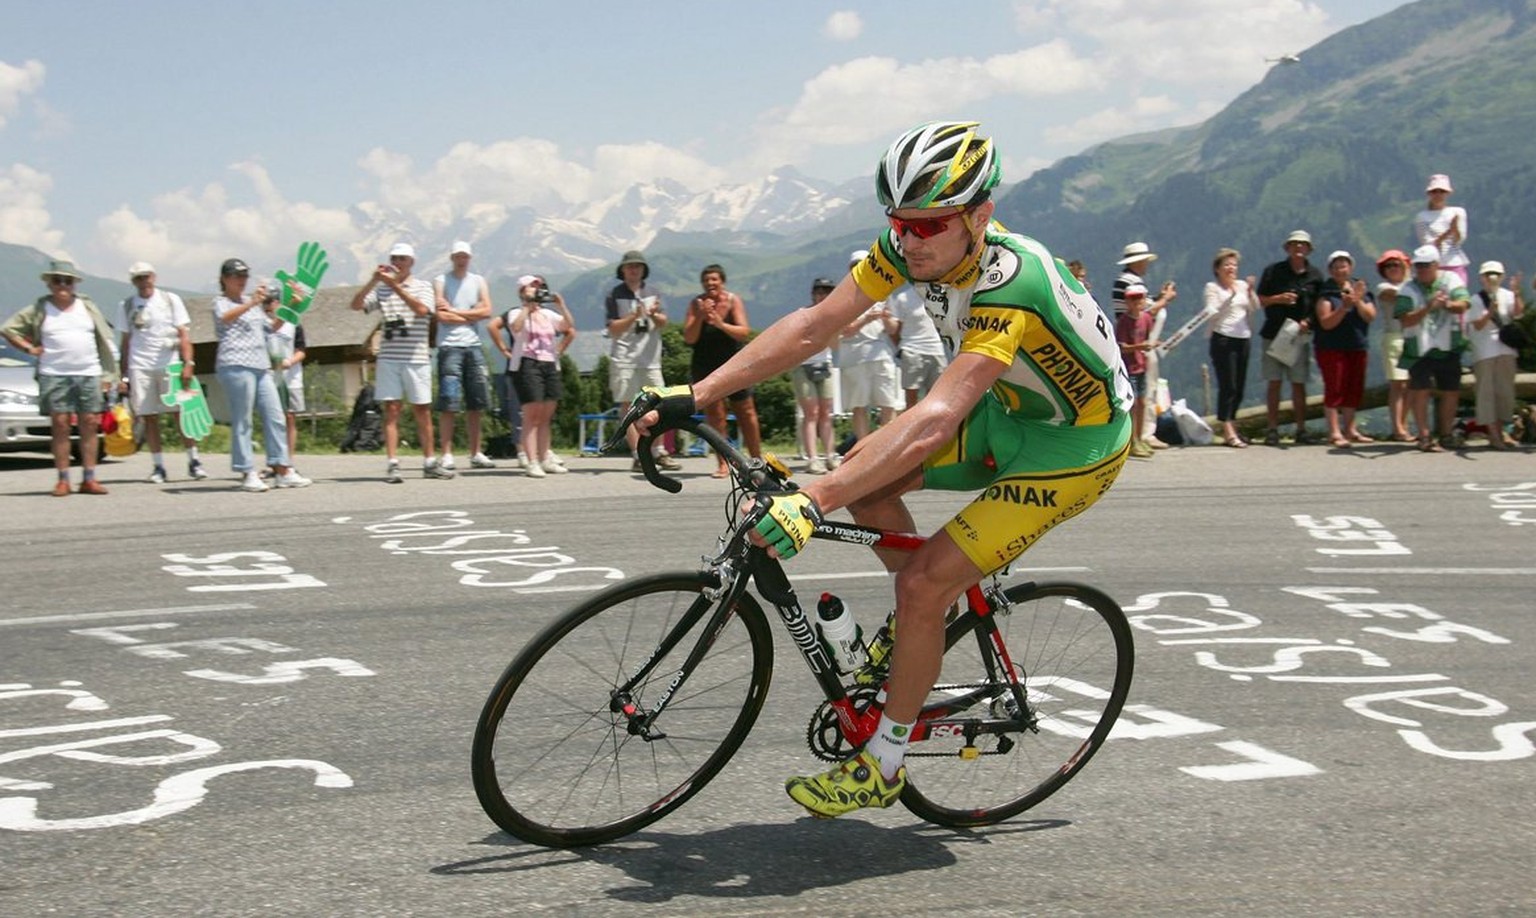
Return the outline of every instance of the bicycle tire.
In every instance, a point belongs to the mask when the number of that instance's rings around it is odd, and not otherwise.
[[[1108,737],[1129,693],[1134,663],[1133,635],[1122,609],[1105,593],[1079,583],[1019,584],[1004,591],[1011,603],[1005,612],[992,616],[1015,667],[1023,670],[1030,705],[1038,719],[1033,731],[1020,727],[998,734],[984,733],[973,741],[979,756],[963,758],[964,737],[931,737],[911,747],[906,762],[909,778],[900,800],[913,814],[929,822],[952,827],[975,827],[1003,821],[1037,805],[1074,778]],[[969,611],[952,627],[940,677],[930,700],[953,698],[987,683],[981,648],[986,626]],[[969,718],[1009,718],[1015,706],[1011,697],[983,691],[980,707],[948,719],[955,725]]]
[[[604,843],[625,836],[667,815],[704,787],[731,758],[753,726],[766,696],[772,669],[772,636],[760,605],[744,591],[695,669],[670,699],[655,725],[664,736],[649,740],[629,732],[626,715],[611,710],[614,690],[658,650],[663,635],[715,579],[700,572],[676,572],[637,578],[594,595],[545,628],[507,667],[487,699],[476,728],[472,753],[473,784],[483,809],[498,826],[524,841],[548,847],[569,847]],[[630,693],[636,707],[645,712],[668,692],[681,664],[703,635],[713,607]]]

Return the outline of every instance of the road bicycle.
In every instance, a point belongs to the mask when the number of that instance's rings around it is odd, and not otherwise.
[[[786,469],[774,459],[747,459],[718,431],[697,421],[684,425],[725,457],[733,477],[725,532],[700,568],[636,577],[589,597],[544,628],[509,664],[491,692],[475,728],[472,779],[483,809],[498,826],[519,839],[542,846],[569,847],[611,842],[659,820],[694,796],[723,768],[744,741],[764,704],[773,671],[773,642],[767,617],[749,584],[777,613],[826,699],[810,715],[806,734],[811,753],[825,761],[844,761],[874,734],[884,691],[841,672],[802,607],[779,561],[746,537],[767,501],[760,496],[795,488]],[[999,574],[971,587],[948,615],[942,672],[912,731],[902,803],[921,819],[951,827],[982,826],[1005,820],[1040,803],[1074,777],[1107,739],[1128,694],[1133,668],[1132,632],[1119,605],[1098,589],[1067,582],[1002,585]],[[924,537],[828,520],[817,528],[812,538],[912,552]],[[660,473],[644,440],[638,450],[647,479],[674,494],[682,484]]]

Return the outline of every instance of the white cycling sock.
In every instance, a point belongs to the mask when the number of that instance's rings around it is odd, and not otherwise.
[[[887,714],[882,713],[881,719],[874,735],[864,747],[878,762],[883,778],[887,781],[894,779],[903,762],[909,743],[912,723],[898,723]]]

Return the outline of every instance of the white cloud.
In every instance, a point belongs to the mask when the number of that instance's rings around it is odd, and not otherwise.
[[[1132,98],[1125,106],[1109,107],[1069,122],[1047,128],[1044,135],[1047,142],[1071,148],[1081,148],[1126,135],[1160,128],[1196,119],[1176,116],[1189,114],[1167,95]]]
[[[322,208],[308,203],[287,201],[261,164],[246,161],[228,167],[243,180],[237,191],[251,202],[236,202],[223,183],[211,183],[200,190],[182,189],[153,198],[146,214],[140,214],[124,204],[97,221],[97,242],[105,254],[119,261],[124,269],[130,262],[143,259],[152,262],[169,284],[211,289],[218,263],[229,257],[239,257],[251,263],[258,274],[267,274],[291,262],[299,241],[319,238],[336,247],[351,242],[360,234],[346,210]]]
[[[836,11],[831,14],[824,23],[822,31],[825,36],[832,40],[842,42],[852,41],[858,38],[862,33],[864,25],[863,20],[859,13],[855,11]]]
[[[0,128],[4,127],[7,121],[16,111],[24,97],[38,91],[43,83],[46,70],[43,64],[36,60],[28,60],[19,67],[0,61]]]
[[[1102,69],[1079,57],[1067,42],[1057,39],[1043,44],[986,58],[954,57],[904,63],[888,57],[863,57],[828,68],[804,83],[799,98],[787,109],[770,112],[761,123],[759,152],[752,165],[759,167],[802,162],[809,156],[808,145],[850,145],[882,139],[925,119],[963,117],[966,107],[997,96],[1033,99],[1096,89],[1106,81]]]
[[[50,254],[62,256],[66,254],[61,250],[63,232],[50,226],[51,216],[47,208],[47,198],[53,184],[51,177],[26,165],[17,163],[0,172],[0,240],[14,244],[30,246]]]

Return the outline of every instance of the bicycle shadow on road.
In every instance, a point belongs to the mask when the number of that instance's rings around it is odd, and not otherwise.
[[[620,886],[605,891],[612,900],[654,904],[686,896],[725,898],[786,897],[875,878],[950,867],[958,862],[957,845],[989,844],[993,838],[1066,827],[1071,821],[1058,819],[1023,821],[971,830],[955,830],[924,824],[888,828],[859,820],[827,821],[806,817],[789,824],[734,826],[693,835],[642,831],[624,841],[590,848],[556,850],[524,846],[499,832],[481,842],[490,845],[519,844],[517,851],[439,866],[430,872],[450,876],[527,871],[583,863],[615,868],[641,884]]]

